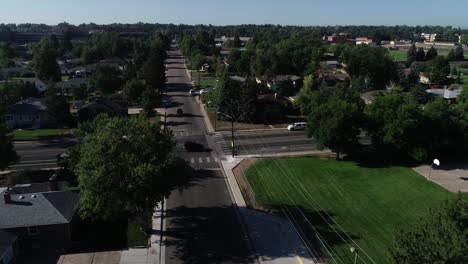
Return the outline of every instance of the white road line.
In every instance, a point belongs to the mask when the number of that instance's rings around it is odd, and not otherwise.
[[[220,161],[219,160],[217,157],[214,157],[214,160],[216,163]]]
[[[199,157],[199,163],[203,163],[203,161],[202,157]]]
[[[191,164],[195,163],[195,159],[194,158],[190,158],[190,163],[193,163]]]
[[[210,163],[211,162],[210,157],[206,157],[207,164],[208,163]]]

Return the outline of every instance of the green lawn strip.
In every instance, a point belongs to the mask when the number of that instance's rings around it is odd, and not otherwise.
[[[405,61],[407,58],[407,51],[403,50],[390,50],[390,55],[395,59],[393,60],[401,61]]]
[[[148,239],[144,233],[140,230],[140,228],[137,223],[133,222],[134,221],[129,221],[127,229],[127,243],[129,248],[134,247],[144,247],[148,246]]]
[[[12,132],[13,138],[15,140],[21,141],[25,141],[38,140],[50,137],[58,136],[62,134],[63,134],[64,130],[62,129],[37,129],[33,130],[16,130]]]
[[[247,177],[254,191],[258,203],[271,206],[287,205],[294,212],[297,206],[307,215],[308,219],[331,246],[336,257],[347,263],[352,263],[353,259],[349,251],[349,246],[354,246],[349,239],[348,235],[364,250],[361,254],[365,261],[370,262],[364,252],[377,263],[390,263],[388,252],[392,245],[395,232],[401,229],[409,228],[428,213],[428,209],[439,205],[452,195],[449,192],[426,180],[411,169],[397,166],[392,167],[374,168],[360,167],[355,162],[327,160],[321,160],[313,158],[287,158],[263,161],[248,171]],[[327,214],[332,217],[326,221],[321,216],[326,218]],[[301,222],[310,229],[309,225],[303,221]],[[346,238],[347,245],[340,237]],[[315,236],[309,231],[310,238]],[[267,191],[274,196],[269,197]],[[334,231],[339,231],[340,235]]]

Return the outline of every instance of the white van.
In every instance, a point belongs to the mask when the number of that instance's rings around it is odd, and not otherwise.
[[[288,126],[287,128],[290,132],[291,131],[306,130],[305,129],[307,125],[307,123],[305,122],[299,122]]]

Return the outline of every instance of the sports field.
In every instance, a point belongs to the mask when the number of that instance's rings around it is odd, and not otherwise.
[[[259,162],[248,170],[246,177],[254,191],[257,203],[266,206],[281,209],[292,216],[292,221],[306,233],[309,240],[314,241],[316,231],[325,242],[331,256],[329,263],[353,263],[354,260],[349,247],[359,248],[358,263],[391,263],[389,254],[396,230],[409,228],[428,213],[428,209],[438,206],[452,194],[427,180],[409,168],[397,166],[368,167],[349,161],[322,160],[315,158],[303,157],[305,158],[291,158],[273,159]]]

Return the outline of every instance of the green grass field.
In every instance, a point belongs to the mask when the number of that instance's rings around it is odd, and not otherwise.
[[[56,136],[63,134],[64,130],[62,129],[36,129],[34,130],[16,130],[12,132],[13,138],[14,140],[23,141],[39,140]]]
[[[399,61],[405,61],[407,58],[407,51],[405,50],[389,50],[391,56],[392,56],[394,60]]]
[[[409,228],[428,213],[428,209],[438,206],[453,194],[426,180],[409,168],[396,166],[380,167],[363,167],[354,162],[348,161],[323,160],[307,158],[287,158],[262,161],[251,167],[247,173],[247,178],[254,191],[257,202],[262,205],[275,208],[281,206],[290,210],[296,223],[306,234],[311,241],[315,237],[313,228],[319,233],[333,250],[332,254],[338,263],[354,263],[349,247],[356,246],[353,241],[362,249],[359,255],[362,259],[358,263],[372,263],[369,258],[378,263],[391,263],[390,257],[388,253],[394,239],[395,232],[401,229]],[[334,262],[331,258],[330,263]]]

